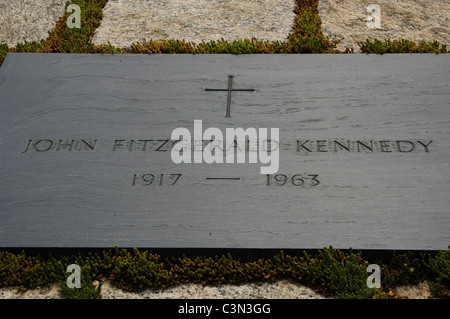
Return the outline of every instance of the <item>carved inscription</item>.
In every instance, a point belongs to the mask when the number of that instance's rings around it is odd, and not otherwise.
[[[90,151],[94,151],[96,146],[97,140],[95,139],[61,139],[57,140],[47,139],[31,139],[27,141],[24,151],[21,153],[25,153],[29,151],[43,152],[56,151],[68,151],[73,152]]]
[[[152,185],[157,186],[169,185],[172,186],[176,184],[179,180],[183,174],[165,174],[163,173],[159,174],[145,173],[143,174],[133,174],[132,182],[131,186],[148,186]]]
[[[388,153],[394,152],[405,153],[410,153],[415,151],[419,151],[428,153],[430,145],[434,141],[414,140],[336,140],[334,139],[330,140],[296,140],[297,152],[304,153],[312,153],[317,152],[321,153],[330,152],[366,153],[373,153],[377,152]]]
[[[374,153],[396,154],[401,153],[430,153],[433,149],[433,141],[422,139],[355,139],[351,140],[337,139],[298,139],[289,143],[277,145],[284,152],[292,151],[299,155],[307,155],[332,153],[351,154],[364,154],[368,156]],[[88,152],[105,151],[113,154],[121,152],[154,152],[167,155],[179,141],[161,137],[159,138],[121,139],[120,138],[103,141],[93,138],[36,139],[28,139],[21,148],[20,154],[30,153],[73,152]],[[265,174],[265,187],[319,187],[322,183],[322,178],[316,173],[281,172],[276,174]],[[134,187],[159,187],[174,186],[180,183],[185,177],[179,172],[143,172],[132,174],[130,185]],[[242,180],[242,176],[225,176],[221,177],[205,176],[204,181],[234,181],[238,182]],[[267,147],[267,143],[251,147],[249,143],[245,143],[246,152],[256,151],[260,147]],[[210,143],[216,143],[220,141],[209,140],[193,141],[205,147]],[[238,149],[239,145],[235,140],[234,147]],[[167,161],[170,162],[170,157],[168,156]]]
[[[303,186],[307,187],[311,186],[314,187],[320,184],[319,178],[318,180],[319,175],[315,174],[295,174],[291,176],[283,174],[276,174],[274,175],[266,175],[267,179],[266,182],[266,186],[284,186],[288,185],[297,186]]]
[[[356,140],[323,139],[319,140],[295,140],[295,151],[302,154],[315,153],[335,153],[339,152],[350,153],[396,153],[429,152],[433,142],[432,140],[411,139],[407,140],[388,139],[382,140]],[[63,151],[72,152],[95,151],[99,140],[90,138],[91,139],[31,139],[27,140],[21,153],[32,152],[54,152]],[[116,139],[108,143],[112,145],[108,148],[114,152],[124,151],[133,152],[145,152],[149,151],[162,152],[168,152],[180,141],[161,138],[154,139]],[[204,147],[215,140],[203,140],[194,142],[199,143]],[[245,146],[246,151],[257,151],[257,148],[251,147],[247,140]],[[264,145],[270,152],[270,141],[266,141]],[[236,140],[233,147],[239,147]]]

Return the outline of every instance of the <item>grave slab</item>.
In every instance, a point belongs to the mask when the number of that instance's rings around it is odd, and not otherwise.
[[[336,248],[408,250],[445,250],[450,243],[449,229],[450,137],[449,81],[450,61],[448,55],[241,55],[114,55],[9,53],[0,72],[0,247],[114,247],[167,248],[321,248],[331,245]],[[229,129],[256,130],[259,144],[244,143],[245,163],[207,163],[204,157],[200,163],[174,163],[173,152],[180,142],[171,134],[180,127],[192,133],[192,144],[208,146],[211,137],[195,134],[201,120],[201,134],[212,128],[224,133]],[[262,174],[264,147],[270,145],[273,164],[279,151],[277,172]],[[264,140],[261,131],[279,128],[278,144],[274,135]],[[250,162],[251,154],[259,155],[255,164]]]

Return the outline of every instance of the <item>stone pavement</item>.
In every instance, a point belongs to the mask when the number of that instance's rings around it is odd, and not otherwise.
[[[142,41],[143,37],[147,40],[177,39],[197,43],[203,41],[226,39],[230,41],[247,38],[254,38],[273,41],[277,40],[284,41],[292,28],[294,17],[294,0],[224,0],[220,1],[202,0],[163,0],[159,1],[137,0],[109,0],[104,9],[104,17],[92,41],[97,44],[105,44],[109,42],[116,47],[128,47],[134,42]]]
[[[424,40],[428,42],[436,40],[450,47],[450,0],[395,0],[320,0],[318,8],[322,23],[322,30],[325,35],[340,41],[336,48],[341,51],[353,47],[356,53],[360,51],[356,41],[374,40],[374,38],[394,40],[400,38],[416,41]],[[366,11],[369,4],[377,4],[380,9],[380,28],[368,28],[366,18],[372,14]]]
[[[53,30],[57,21],[64,13],[65,4],[69,0],[0,0],[0,43],[7,43],[9,47],[14,47],[18,42],[31,41],[38,41],[47,38],[49,31]]]

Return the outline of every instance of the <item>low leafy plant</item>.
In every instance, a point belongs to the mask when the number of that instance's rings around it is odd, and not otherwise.
[[[385,265],[382,270],[382,274],[383,284],[386,287],[393,288],[398,286],[410,284],[415,285],[425,280],[426,276],[426,271],[424,267],[425,256],[422,253],[420,256],[416,256],[411,252],[400,254],[394,252],[389,265]]]
[[[89,53],[93,51],[94,47],[92,40],[95,31],[98,27],[102,18],[102,12],[103,8],[106,4],[107,0],[72,0],[66,3],[66,9],[71,4],[75,4],[80,7],[81,19],[81,28],[69,28],[66,22],[70,14],[66,10],[64,15],[58,20],[55,29],[49,33],[49,37],[44,41],[43,40],[44,51],[50,53],[54,52],[59,53]]]
[[[96,281],[91,275],[91,274],[84,269],[81,269],[81,279],[80,288],[69,288],[66,283],[67,277],[71,275],[68,273],[65,279],[60,282],[59,284],[61,295],[63,299],[101,299],[101,289],[102,285],[101,281],[97,281],[97,285],[93,283]]]
[[[396,40],[387,39],[383,41],[375,38],[373,41],[369,40],[362,42],[358,42],[362,52],[365,53],[374,53],[378,54],[397,53],[437,53],[435,54],[444,53],[448,53],[446,45],[442,45],[437,41],[429,42],[423,41],[417,42],[401,38]]]
[[[373,290],[368,288],[366,284],[367,275],[366,270],[368,263],[364,261],[360,254],[353,254],[352,252],[345,254],[341,251],[330,248],[319,252],[316,257],[310,257],[306,253],[302,260],[306,261],[306,270],[303,279],[308,282],[321,289],[326,295],[336,296],[338,298],[369,298],[373,295]]]
[[[0,252],[0,287],[12,286],[24,291],[33,287],[44,286],[59,282],[62,298],[95,299],[101,297],[101,278],[108,278],[119,287],[131,291],[137,291],[150,288],[164,288],[185,283],[200,283],[204,285],[239,284],[252,282],[257,283],[269,282],[281,279],[289,279],[310,287],[326,296],[332,296],[336,298],[360,298],[364,299],[375,298],[399,298],[392,290],[398,285],[415,284],[423,280],[428,280],[434,296],[441,298],[449,298],[450,250],[440,252],[433,256],[416,256],[411,253],[399,255],[394,254],[390,263],[386,265],[379,263],[382,270],[382,279],[381,288],[371,289],[367,287],[367,261],[363,258],[361,253],[345,252],[330,247],[320,250],[314,255],[304,253],[298,256],[287,255],[282,251],[271,258],[245,262],[233,258],[230,254],[212,257],[200,256],[194,258],[180,257],[163,258],[146,250],[126,250],[117,248],[99,253],[90,253],[86,256],[74,255],[55,257],[27,256],[24,252],[17,254],[6,252]],[[77,264],[81,270],[81,288],[68,288],[66,282],[69,274],[66,270],[69,264]],[[93,281],[98,281],[99,285],[93,285]]]
[[[295,11],[297,14],[294,21],[293,31],[288,36],[290,51],[290,53],[336,53],[335,49],[337,42],[332,42],[327,38],[324,37],[321,27],[322,23],[317,9],[318,1],[297,1],[297,3]]]
[[[92,38],[96,29],[100,24],[102,16],[102,10],[108,0],[71,0],[66,3],[66,9],[71,4],[75,4],[79,6],[81,11],[81,28],[69,28],[66,23],[70,14],[65,9],[65,14],[59,18],[54,29],[50,32],[48,38],[38,41],[18,43],[14,48],[10,48],[5,44],[0,44],[0,67],[8,51],[9,52],[53,53],[95,53],[102,50],[108,49],[110,53],[119,53],[117,49],[111,50],[111,47],[101,46],[97,49],[92,42]]]
[[[45,260],[39,256],[35,257],[26,256],[24,252],[16,255],[9,252],[0,252],[0,286],[15,286],[21,290],[25,290],[30,287],[44,286],[61,279],[64,269],[61,263],[54,260]]]
[[[429,284],[431,292],[438,298],[450,298],[450,245],[448,251],[439,251],[439,253],[434,256],[429,258],[429,260],[426,264],[427,269],[431,272],[430,276],[432,279]]]
[[[0,65],[1,67],[2,63],[4,60],[6,56],[9,51],[9,48],[7,44],[5,43],[0,43]]]

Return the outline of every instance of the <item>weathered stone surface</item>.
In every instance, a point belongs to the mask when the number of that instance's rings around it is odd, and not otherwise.
[[[53,30],[58,19],[64,15],[64,10],[67,0],[22,0],[18,1],[4,0],[0,0],[0,43],[7,43],[9,47],[14,47],[18,43],[22,43],[25,41],[39,41],[47,38],[48,32]]]
[[[104,17],[92,40],[96,44],[105,44],[109,42],[116,47],[128,47],[133,43],[140,42],[144,39],[151,40],[174,39],[197,43],[204,41],[225,39],[230,41],[235,40],[256,38],[262,40],[285,40],[292,29],[294,18],[294,0],[250,0],[246,1],[232,0],[217,1],[203,0],[168,0],[158,1],[136,0],[118,0],[108,2],[104,9]]]
[[[0,70],[0,219],[0,247],[216,247],[237,248],[320,248],[331,245],[337,248],[374,249],[445,249],[449,243],[448,185],[450,178],[449,86],[448,81],[450,62],[447,55],[387,55],[383,56],[313,55],[252,55],[240,56],[218,55],[117,55],[9,54]],[[168,141],[174,128],[185,127],[192,131],[194,120],[202,120],[203,128],[280,128],[280,171],[269,179],[260,173],[261,164],[173,164]],[[231,92],[230,117],[226,118],[227,92],[205,91],[205,88],[227,88],[228,75],[234,75],[233,88],[255,88],[254,92]]]
[[[437,41],[448,46],[450,45],[450,2],[446,0],[425,1],[421,0],[399,0],[395,1],[383,0],[376,1],[358,0],[320,0],[318,8],[322,23],[323,34],[334,40],[339,40],[338,50],[343,51],[353,48],[355,52],[361,52],[357,43],[377,38],[381,40],[388,39],[395,40],[401,38],[418,42],[423,40],[428,42]],[[373,12],[367,12],[368,5],[375,4],[380,7],[380,28],[368,28],[367,19]]]

